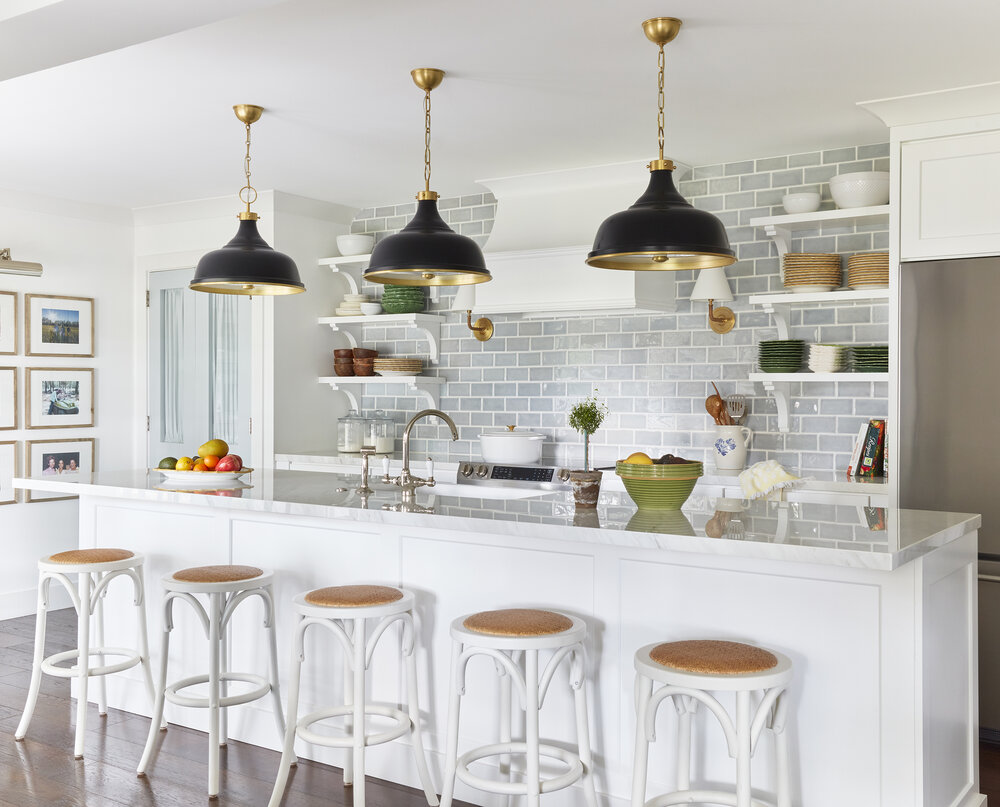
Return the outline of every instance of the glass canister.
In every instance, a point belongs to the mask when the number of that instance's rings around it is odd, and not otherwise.
[[[337,428],[337,446],[339,453],[359,453],[363,445],[365,429],[365,419],[361,417],[357,411],[352,409],[345,416],[338,419]]]
[[[395,423],[384,410],[376,410],[374,416],[366,419],[366,434],[364,442],[366,447],[370,447],[380,454],[390,454],[394,452],[395,438]]]

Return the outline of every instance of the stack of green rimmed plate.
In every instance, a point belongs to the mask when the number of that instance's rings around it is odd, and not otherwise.
[[[381,301],[382,308],[387,313],[396,314],[422,312],[426,305],[426,294],[423,287],[385,285]]]
[[[888,372],[888,345],[878,345],[876,346],[856,346],[852,348],[853,360],[853,368],[855,372]]]
[[[653,510],[679,510],[691,493],[699,477],[703,476],[703,464],[697,461],[686,461],[682,463],[643,465],[619,461],[616,465],[616,473],[621,477],[626,490],[638,508]]]
[[[804,356],[805,344],[803,340],[772,340],[761,342],[759,346],[759,364],[761,371],[769,373],[794,373],[800,370]]]

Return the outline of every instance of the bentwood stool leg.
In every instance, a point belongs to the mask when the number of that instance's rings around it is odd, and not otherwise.
[[[414,644],[411,640],[408,652],[404,647],[404,661],[407,686],[408,713],[413,727],[412,734],[412,746],[419,777],[429,805],[433,807],[438,806],[438,800],[428,767],[427,760],[422,738],[421,719],[418,701],[418,692],[416,662]]]
[[[15,740],[20,741],[25,737],[32,718],[40,688],[46,631],[49,590],[50,578],[43,578],[40,582],[38,587],[34,650],[33,657],[32,672],[27,700],[24,711],[15,732]]]
[[[652,740],[652,725],[647,729],[646,716],[652,693],[653,681],[642,674],[637,672],[635,679],[635,698],[636,720],[633,771],[633,783],[631,807],[644,807],[646,784],[648,769],[648,756],[649,744]]]
[[[277,776],[268,807],[278,807],[283,797],[291,766],[295,757],[294,745],[297,729],[297,720],[301,670],[304,659],[304,649],[303,636],[306,625],[304,616],[300,614],[293,637],[292,648],[291,678],[289,685],[285,730],[283,736],[282,752]]]
[[[366,726],[365,715],[366,693],[365,659],[366,643],[366,624],[364,620],[353,620],[353,664],[355,672],[354,676],[353,731],[354,744],[353,749],[353,770],[354,786],[353,801],[354,807],[365,807],[365,768]]]
[[[457,767],[458,751],[458,735],[461,700],[464,689],[464,685],[462,665],[462,642],[454,639],[453,644],[449,694],[448,722],[446,746],[445,770],[443,780],[440,807],[451,807],[453,798]]]
[[[155,691],[154,707],[149,731],[143,753],[137,768],[137,776],[143,777],[148,766],[158,731],[166,731],[166,722],[164,718],[164,706],[167,677],[167,668],[169,652],[169,641],[172,628],[172,608],[173,598],[168,596],[164,601],[163,628],[161,638],[159,676]]]
[[[343,658],[344,692],[344,702],[345,708],[354,706],[354,661],[353,656],[345,653]],[[352,787],[354,783],[354,758],[353,747],[348,745],[345,750],[345,761],[343,769],[343,783],[345,787]],[[353,736],[355,729],[353,707],[345,715],[345,731],[349,736]],[[344,621],[345,629],[353,624],[353,620]],[[350,637],[353,645],[353,632],[354,628],[350,628]]]
[[[590,746],[589,719],[586,692],[585,656],[582,645],[571,653],[571,686],[574,691],[574,695],[577,729],[577,741],[579,753],[584,769],[582,780],[584,795],[588,807],[598,807],[593,772],[594,767],[592,750]]]
[[[89,678],[88,674],[90,650],[90,605],[92,585],[92,579],[90,573],[78,574],[78,593],[80,605],[78,617],[77,644],[78,650],[77,667],[78,671],[77,712],[74,748],[74,757],[82,760],[84,748],[86,717],[88,702],[88,688]]]
[[[94,608],[95,620],[94,629],[95,644],[99,649],[104,647],[104,591],[96,599]],[[107,714],[107,696],[106,681],[104,676],[99,676],[97,681],[98,687],[98,714],[105,718]],[[95,588],[100,584],[104,575],[97,573],[93,582]],[[103,666],[106,657],[102,654],[97,655],[99,666]]]

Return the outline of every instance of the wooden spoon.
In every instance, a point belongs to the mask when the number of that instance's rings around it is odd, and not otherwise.
[[[725,401],[719,392],[715,383],[711,382],[713,387],[715,390],[715,397],[718,397],[721,403],[721,409],[717,421],[721,425],[734,425],[734,422],[727,408]]]
[[[706,410],[713,418],[717,425],[723,425],[723,422],[720,418],[724,405],[722,398],[718,395],[712,395],[707,398],[705,404]]]

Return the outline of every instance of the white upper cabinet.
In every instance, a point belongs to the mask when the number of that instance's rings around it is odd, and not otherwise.
[[[900,143],[900,257],[903,261],[995,255],[1000,255],[1000,213],[997,206],[997,197],[1000,186],[1000,130]]]

